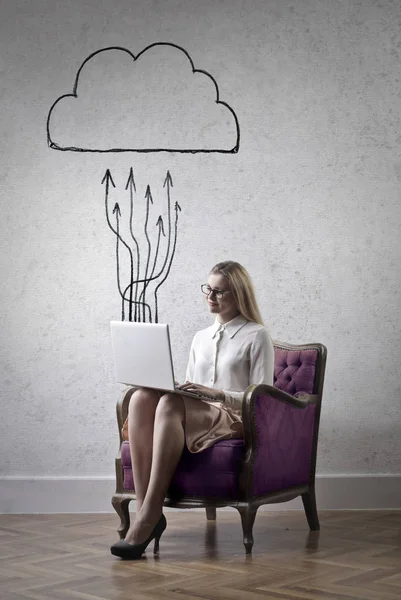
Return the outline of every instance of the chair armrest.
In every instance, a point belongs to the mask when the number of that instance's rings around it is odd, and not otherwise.
[[[306,484],[314,470],[312,449],[314,436],[315,420],[320,402],[320,395],[302,394],[297,398],[277,388],[267,385],[251,386],[246,390],[242,407],[242,415],[245,445],[245,457],[244,468],[241,479],[243,491],[247,497],[265,494],[291,487]]]
[[[301,409],[311,404],[317,404],[319,400],[319,395],[305,394],[295,397],[273,386],[263,384],[249,386],[245,392],[242,410],[243,414],[244,410],[248,412],[252,403],[254,403],[256,397],[261,394],[265,394],[273,397],[279,401],[287,403],[297,408]]]
[[[118,429],[119,430],[120,446],[123,442],[122,433],[122,429],[125,421],[128,415],[129,402],[133,393],[134,393],[137,387],[132,387],[124,389],[117,402],[116,409]]]

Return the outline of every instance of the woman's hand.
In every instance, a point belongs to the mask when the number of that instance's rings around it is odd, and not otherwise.
[[[216,401],[220,401],[220,402],[224,401],[224,395],[223,391],[213,388],[211,388],[198,384],[193,383],[188,381],[178,387],[178,388],[183,390],[202,394],[202,396],[209,398]]]

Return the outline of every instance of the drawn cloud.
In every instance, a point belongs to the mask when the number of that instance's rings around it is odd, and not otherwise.
[[[181,47],[167,43],[157,43],[149,46],[136,56],[124,48],[116,47],[102,49],[89,56],[83,63],[78,71],[72,93],[62,96],[55,101],[49,112],[47,123],[48,144],[50,148],[66,151],[95,152],[209,152],[238,153],[240,137],[238,119],[232,108],[220,100],[217,82],[209,73],[196,69],[188,53]]]

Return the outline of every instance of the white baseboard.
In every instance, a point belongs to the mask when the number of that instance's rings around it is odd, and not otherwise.
[[[105,477],[5,477],[0,477],[0,513],[5,514],[93,513],[102,512],[113,512],[111,500],[115,487],[115,480],[113,476]],[[401,475],[382,475],[321,475],[316,478],[316,493],[318,510],[373,509],[401,509]],[[301,498],[289,502],[262,506],[260,510],[302,510]]]

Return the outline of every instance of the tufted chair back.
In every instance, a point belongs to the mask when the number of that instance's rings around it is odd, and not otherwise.
[[[275,353],[274,378],[274,386],[284,391],[293,396],[300,393],[313,394],[318,356],[318,349],[307,349],[303,350],[295,349],[290,349],[280,346],[278,341],[274,345]]]

